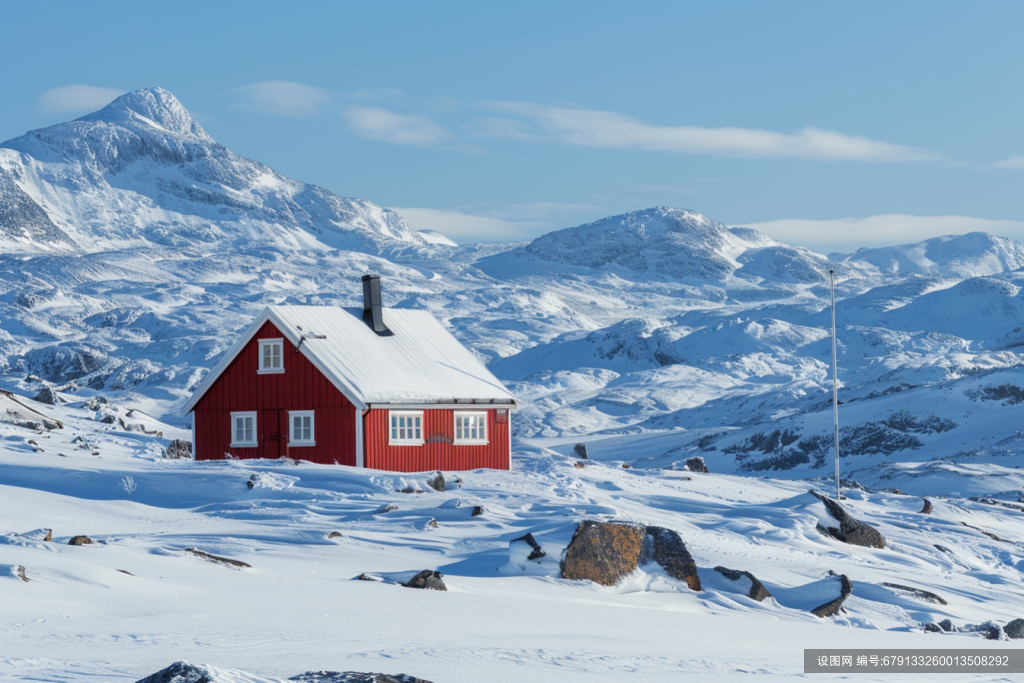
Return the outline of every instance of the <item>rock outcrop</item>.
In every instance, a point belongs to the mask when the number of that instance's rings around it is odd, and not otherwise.
[[[448,591],[443,579],[443,574],[434,570],[423,570],[401,585],[411,588],[444,591]]]
[[[526,557],[527,560],[539,560],[547,555],[531,533],[528,533],[523,536],[510,541],[510,550],[514,546],[511,544],[521,543],[527,545],[530,549],[530,550]]]
[[[574,447],[574,454],[578,457],[582,459],[588,459],[588,452],[587,447],[585,443],[577,443]]]
[[[72,537],[69,541],[68,545],[74,546],[78,546],[90,544],[94,543],[88,536],[80,535]]]
[[[931,514],[933,510],[933,505],[931,501],[923,497],[923,506],[920,512],[922,514]]]
[[[210,672],[207,667],[193,665],[185,661],[179,661],[160,671],[139,680],[135,683],[216,683],[210,676]]]
[[[709,471],[703,457],[697,456],[686,459],[686,468],[688,471],[707,474]]]
[[[841,541],[850,544],[867,547],[880,548],[885,548],[885,538],[877,529],[849,515],[841,504],[813,490],[810,493],[820,500],[824,505],[829,515],[841,524],[837,532],[830,531],[831,534]]]
[[[646,535],[643,526],[619,523],[586,520],[579,524],[566,550],[565,557],[561,563],[562,577],[569,579],[586,579],[605,586],[612,586],[637,568]]]
[[[686,583],[691,590],[701,591],[701,584],[694,560],[677,532],[663,527],[647,526],[645,530],[647,535],[651,538],[653,543],[651,559],[663,568],[669,576]]]
[[[164,457],[170,459],[192,459],[192,443],[188,441],[175,439],[171,441],[165,449]]]
[[[439,492],[445,492],[446,488],[446,483],[445,478],[442,472],[438,471],[432,477],[427,480],[427,485]]]
[[[763,584],[752,574],[748,571],[743,571],[731,569],[721,566],[717,566],[713,569],[722,575],[726,578],[732,581],[738,581],[745,577],[752,583],[746,597],[760,602],[767,598],[772,597],[771,594]]]
[[[251,565],[241,561],[212,554],[197,548],[185,548],[186,552],[205,560],[215,563],[221,564],[235,568],[251,568]]]
[[[304,683],[431,683],[430,681],[405,674],[392,675],[379,673],[347,672],[338,672],[321,671],[317,672],[309,672],[287,679]]]
[[[937,594],[921,589],[898,584],[883,582],[883,586],[906,593],[916,598],[932,603],[942,605],[948,605],[949,603]]]
[[[852,593],[852,584],[846,575],[840,575],[840,597],[812,609],[810,613],[822,618],[833,616],[839,613],[843,603],[848,596]]]
[[[1004,632],[1009,639],[1020,639],[1024,638],[1024,619],[1017,618],[1011,621],[1003,627]]]

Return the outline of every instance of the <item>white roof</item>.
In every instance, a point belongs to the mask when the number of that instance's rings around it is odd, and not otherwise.
[[[300,350],[330,381],[358,407],[365,408],[372,404],[423,404],[498,403],[515,405],[515,398],[489,370],[427,311],[383,308],[383,321],[393,335],[379,337],[362,319],[362,309],[347,309],[325,306],[271,306],[266,308],[209,374],[183,408],[183,413],[190,412],[216,380],[268,319],[296,346],[305,334]],[[309,338],[309,335],[325,335],[325,339]]]

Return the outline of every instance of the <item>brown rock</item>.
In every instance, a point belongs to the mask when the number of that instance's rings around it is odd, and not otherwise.
[[[846,575],[840,575],[841,584],[840,589],[840,596],[836,599],[812,609],[811,613],[821,618],[832,616],[838,614],[845,600],[852,591],[852,584]]]
[[[52,529],[48,529],[46,530],[47,532],[45,537],[43,540],[47,542],[52,542]]]
[[[695,562],[679,535],[676,531],[665,528],[653,526],[647,526],[644,532],[653,539],[653,550],[651,558],[664,569],[669,576],[686,583],[691,590],[698,591],[702,589]]]
[[[75,546],[79,546],[83,545],[92,544],[93,542],[88,536],[80,535],[73,537],[69,540],[68,545]]]
[[[637,567],[646,533],[644,527],[629,524],[586,520],[580,523],[567,549],[561,567],[562,577],[569,579],[586,579],[605,586],[615,585],[622,577],[634,571]]]
[[[770,593],[758,579],[748,571],[744,571],[729,569],[722,566],[717,566],[713,569],[722,575],[726,578],[732,581],[736,581],[743,577],[748,578],[751,582],[751,586],[748,592],[747,597],[756,601],[760,602],[767,598],[772,597]]]
[[[338,538],[343,537],[341,533],[336,531],[332,531],[328,536],[329,540],[331,538]]]
[[[933,505],[931,501],[923,497],[923,507],[920,513],[923,514],[931,514],[933,510]]]
[[[440,526],[435,518],[431,518],[427,523],[427,527],[433,528],[437,528]]]
[[[578,469],[583,469],[585,466],[583,462],[579,461],[574,461],[574,467]]]

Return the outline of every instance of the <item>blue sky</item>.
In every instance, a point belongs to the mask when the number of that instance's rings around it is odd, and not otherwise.
[[[174,93],[218,141],[289,176],[399,210],[415,228],[439,230],[462,242],[521,239],[617,213],[659,205],[690,208],[730,225],[755,225],[778,239],[827,251],[906,242],[977,229],[1024,239],[1024,130],[1020,67],[1024,62],[1024,3],[829,3],[767,2],[665,3],[296,2],[54,3],[5,1],[3,8],[5,67],[0,73],[0,140],[88,113],[124,91],[158,84]]]

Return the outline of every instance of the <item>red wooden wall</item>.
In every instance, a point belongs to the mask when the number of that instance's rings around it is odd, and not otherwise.
[[[284,338],[276,326],[268,321],[220,376],[195,407],[195,460],[222,459],[225,452],[239,458],[278,457],[285,455],[292,458],[327,464],[337,463],[352,466],[356,464],[355,441],[356,409],[302,353],[294,353],[294,346],[285,338],[283,342],[283,364],[286,372],[277,374],[258,374],[258,339]],[[288,414],[289,410],[315,410],[315,447],[288,447]],[[232,428],[230,412],[258,411],[257,428],[260,444],[258,448],[230,448]]]
[[[365,467],[402,472],[414,472],[436,470],[465,470],[481,468],[509,469],[509,433],[511,414],[507,411],[505,423],[498,423],[495,409],[488,410],[488,445],[454,445],[454,411],[450,409],[424,409],[423,437],[428,442],[418,446],[388,446],[389,430],[388,409],[371,409],[364,417]]]

